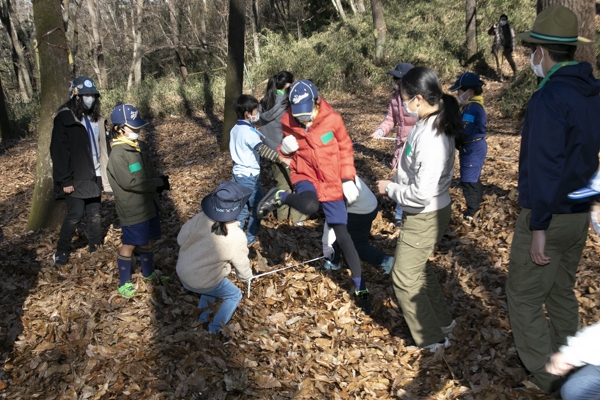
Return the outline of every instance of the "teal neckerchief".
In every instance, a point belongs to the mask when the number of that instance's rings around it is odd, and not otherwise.
[[[563,62],[555,64],[548,72],[540,83],[537,88],[537,90],[541,89],[548,81],[553,74],[559,69],[565,66],[576,65],[579,63],[576,61],[571,61],[569,62]]]
[[[276,90],[276,94],[279,95],[285,95],[285,90]]]

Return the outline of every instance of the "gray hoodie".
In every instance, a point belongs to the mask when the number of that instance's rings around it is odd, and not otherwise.
[[[265,137],[264,144],[275,151],[281,143],[283,136],[280,120],[287,108],[286,95],[276,95],[275,105],[270,110],[264,111],[259,103],[260,123],[260,131]]]

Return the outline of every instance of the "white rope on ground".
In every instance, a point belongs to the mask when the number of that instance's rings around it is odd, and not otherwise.
[[[252,280],[261,277],[268,275],[288,269],[296,267],[315,261],[325,258],[325,256],[319,256],[321,257],[314,258],[310,260],[297,264],[289,266],[266,272],[261,274],[255,275],[248,280],[248,288],[247,295],[248,299],[250,297],[250,293]]]

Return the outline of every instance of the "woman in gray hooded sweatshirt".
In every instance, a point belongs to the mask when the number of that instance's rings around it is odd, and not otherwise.
[[[260,102],[259,106],[260,124],[260,131],[265,137],[263,143],[276,152],[283,138],[283,134],[280,120],[289,105],[288,95],[289,89],[294,80],[293,74],[286,71],[282,71],[269,78],[265,95]],[[271,166],[277,189],[293,192],[293,188],[291,184],[289,170],[284,164],[272,163]],[[284,205],[277,209],[277,220],[281,221],[291,218],[293,223],[301,226],[306,216],[294,209]]]

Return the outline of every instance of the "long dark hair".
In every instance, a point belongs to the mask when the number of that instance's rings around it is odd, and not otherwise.
[[[432,106],[439,104],[440,106],[439,110],[429,115],[428,118],[439,114],[434,126],[438,133],[443,133],[450,137],[456,137],[463,129],[459,105],[455,97],[444,93],[443,92],[438,78],[434,71],[426,67],[415,67],[408,71],[402,78],[401,90],[406,96],[412,98],[419,94]]]
[[[267,84],[267,89],[264,97],[261,99],[260,104],[263,111],[267,111],[271,109],[275,105],[277,90],[282,90],[286,84],[290,84],[294,82],[294,78],[293,74],[287,71],[282,71],[270,77]],[[288,102],[287,95],[285,101]]]
[[[83,120],[83,117],[86,116],[93,122],[97,122],[100,116],[100,95],[96,94],[94,103],[91,109],[86,108],[80,95],[76,95],[69,99],[69,100],[59,107],[59,110],[66,107],[73,113],[78,120]]]
[[[217,235],[226,236],[228,235],[227,223],[225,222],[217,222],[219,221],[212,223],[211,229],[211,233],[213,233]]]

